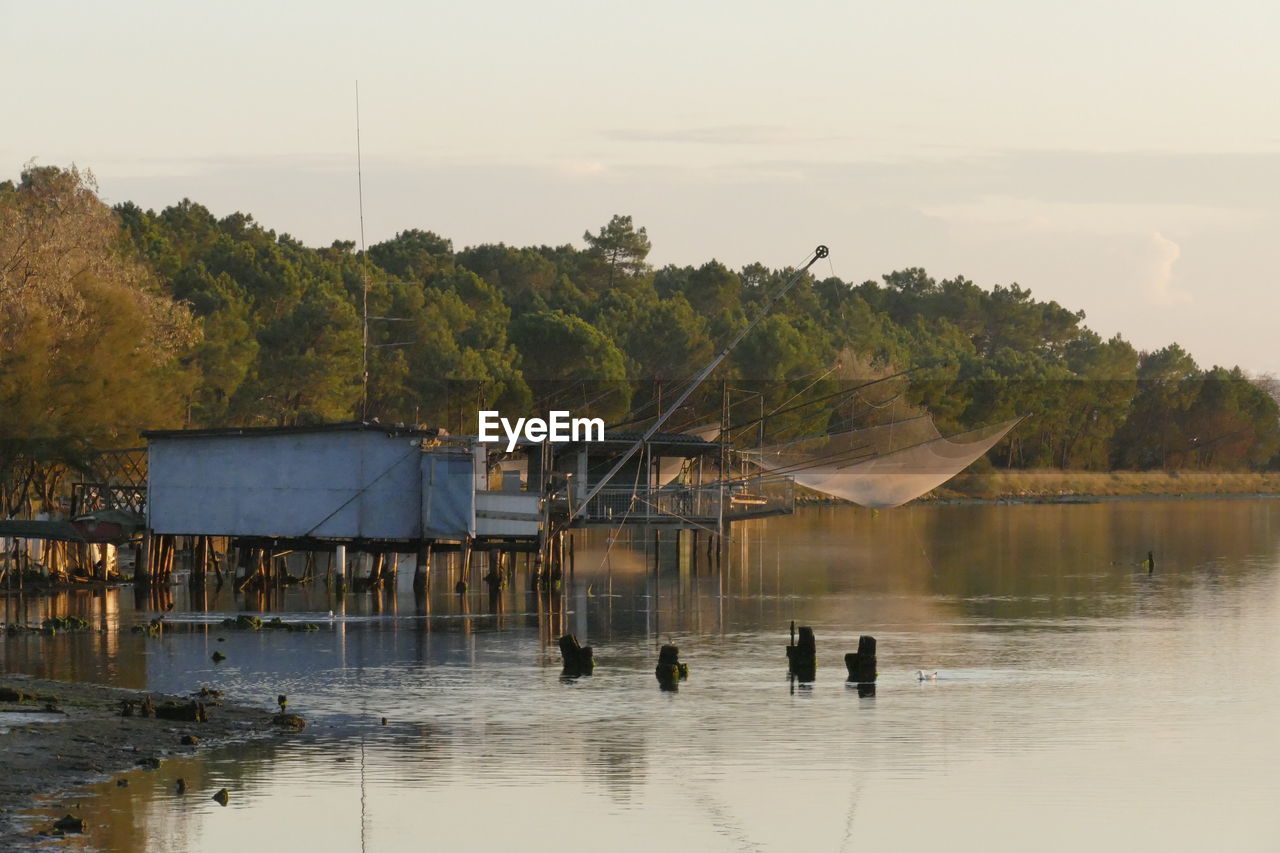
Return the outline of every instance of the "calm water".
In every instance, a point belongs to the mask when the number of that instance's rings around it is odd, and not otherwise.
[[[92,831],[74,849],[227,851],[239,849],[360,850],[884,850],[1278,850],[1280,838],[1280,501],[1226,500],[1050,506],[921,506],[876,514],[852,508],[814,508],[740,530],[733,568],[721,575],[682,563],[667,542],[657,578],[640,542],[578,548],[576,577],[558,603],[537,602],[520,573],[494,616],[482,591],[462,601],[441,581],[425,607],[410,595],[330,599],[322,587],[291,591],[275,612],[322,622],[320,633],[235,633],[206,624],[245,606],[226,590],[194,612],[183,589],[172,617],[182,623],[159,641],[126,632],[144,613],[130,592],[26,604],[32,619],[45,607],[88,615],[123,632],[0,641],[6,669],[178,692],[209,684],[269,708],[281,691],[312,724],[293,740],[171,761],[158,772],[133,772],[129,788],[100,785],[79,801]],[[783,649],[792,619],[816,629],[820,670],[812,686],[788,683]],[[843,657],[863,632],[878,637],[880,679],[874,699],[846,687]],[[595,677],[564,683],[553,639],[563,628],[597,648]],[[652,673],[658,647],[670,636],[693,672],[676,694],[660,691]],[[224,785],[232,792],[227,809],[208,798]],[[184,799],[170,793],[178,775],[192,787]],[[1139,564],[1149,549],[1157,556],[1153,577]],[[937,682],[917,682],[917,669],[939,672]]]

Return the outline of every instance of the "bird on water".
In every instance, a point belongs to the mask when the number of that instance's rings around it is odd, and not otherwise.
[[[937,680],[938,676],[938,672],[927,673],[921,670],[917,670],[917,677],[919,681],[933,680]]]

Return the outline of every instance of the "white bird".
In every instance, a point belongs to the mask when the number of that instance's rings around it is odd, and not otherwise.
[[[932,680],[937,680],[938,676],[937,672],[927,673],[921,670],[917,670],[917,677],[919,681]]]

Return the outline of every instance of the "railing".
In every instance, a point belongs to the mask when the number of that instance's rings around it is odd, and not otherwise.
[[[587,522],[631,523],[658,522],[662,523],[681,522],[704,524],[719,520],[721,495],[725,498],[724,515],[727,520],[732,520],[788,513],[794,509],[794,481],[787,476],[765,475],[698,486],[670,485],[655,489],[637,491],[627,488],[605,488],[595,495],[580,516]]]
[[[795,508],[795,483],[793,478],[775,474],[762,474],[757,476],[728,481],[726,488],[728,502],[725,508],[725,519],[731,521],[749,518],[791,513]]]
[[[73,516],[101,509],[128,509],[140,515],[145,515],[147,490],[145,483],[141,486],[108,484],[104,483],[73,483],[72,488],[72,497],[71,510]]]
[[[634,491],[628,488],[605,488],[595,495],[581,515],[589,521],[621,523],[625,517],[627,523],[642,523],[647,519],[669,521],[698,518],[704,521],[718,516],[720,493],[718,486],[687,487],[683,486],[666,486],[658,489]]]

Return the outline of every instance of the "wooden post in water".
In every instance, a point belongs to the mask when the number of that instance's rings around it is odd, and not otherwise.
[[[228,574],[232,583],[233,589],[238,590],[241,577],[244,573],[247,562],[246,550],[242,539],[229,539],[228,554]]]
[[[795,676],[802,682],[810,682],[814,680],[816,671],[816,640],[812,627],[803,626],[799,627],[799,638],[797,644],[786,647],[790,673]]]
[[[658,663],[655,669],[655,674],[661,689],[667,691],[674,691],[678,690],[679,681],[687,679],[689,670],[687,664],[679,662],[679,647],[669,644],[661,647]]]
[[[469,587],[469,582],[471,565],[472,547],[471,539],[466,539],[463,545],[463,556],[461,560],[461,568],[459,574],[459,579],[455,586],[455,591],[459,594],[465,594]]]
[[[723,527],[723,532],[719,539],[718,545],[719,551],[717,558],[717,567],[723,566],[724,570],[731,572],[732,568],[730,545],[732,541],[732,522],[725,521]]]
[[[558,646],[562,656],[563,667],[562,676],[572,678],[592,675],[594,670],[593,650],[591,646],[581,646],[574,634],[567,634],[560,637],[558,641]]]
[[[342,594],[345,589],[346,583],[347,555],[346,550],[346,546],[341,544],[335,546],[334,552],[333,569],[336,579],[336,589],[338,594]]]
[[[149,575],[153,583],[163,583],[167,556],[167,545],[168,539],[167,535],[162,534],[154,536],[152,557],[149,567]]]
[[[222,558],[214,544],[214,538],[209,536],[209,543],[216,580],[217,587],[221,587],[223,580]],[[226,547],[230,549],[229,538],[226,542]]]
[[[431,544],[425,540],[419,540],[417,549],[415,565],[415,572],[413,582],[413,588],[415,595],[423,596],[429,587],[430,579]]]
[[[864,635],[859,638],[858,652],[845,654],[845,660],[848,671],[848,677],[847,681],[858,685],[860,696],[874,696],[874,686],[877,676],[876,649],[876,641],[874,637]]]
[[[149,529],[144,532],[135,562],[133,579],[135,584],[142,585],[148,584],[150,580],[149,563],[154,545],[154,536]]]
[[[205,583],[208,561],[208,555],[210,542],[208,536],[196,536],[194,546],[195,550],[193,560],[190,582],[193,585]]]
[[[172,541],[172,537],[166,534],[157,537],[156,548],[156,558],[152,562],[151,571],[153,583],[165,584],[168,580],[169,564]]]

